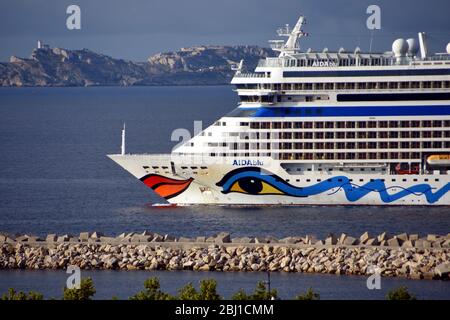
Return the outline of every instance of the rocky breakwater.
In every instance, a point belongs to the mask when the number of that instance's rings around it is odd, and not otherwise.
[[[0,234],[0,269],[65,269],[70,265],[75,265],[83,269],[162,270],[235,271],[273,271],[365,275],[376,272],[384,276],[396,276],[417,279],[448,279],[450,272],[450,234],[445,236],[429,235],[422,237],[411,234],[400,234],[392,237],[384,233],[373,237],[367,232],[358,237],[352,237],[345,234],[338,236],[330,235],[321,241],[313,236],[278,238],[272,237],[255,237],[232,238],[227,232],[208,237],[185,238],[146,232],[123,234],[116,237],[105,236],[97,232],[92,233],[84,232],[77,236],[49,234],[44,239],[36,236]]]

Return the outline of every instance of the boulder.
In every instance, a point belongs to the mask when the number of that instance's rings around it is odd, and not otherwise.
[[[253,243],[255,242],[254,238],[244,237],[240,238],[233,238],[232,241],[234,243]]]
[[[154,237],[149,236],[148,238],[150,239],[147,241],[156,242],[162,242],[164,241],[164,237],[163,236],[156,233],[152,236]],[[143,236],[146,237],[148,236]]]
[[[387,241],[387,245],[391,247],[399,247],[400,245],[400,244],[397,238],[395,237],[392,238],[388,240]]]
[[[347,237],[348,236],[344,233],[342,233],[339,238],[338,241],[339,244],[344,244],[344,242]]]
[[[194,240],[190,238],[184,237],[179,237],[178,240],[178,242],[194,242]]]
[[[441,248],[442,246],[443,240],[442,242],[440,241],[435,241],[433,242],[432,243],[432,247],[435,248]]]
[[[429,241],[425,240],[423,240],[423,248],[431,248],[431,243]]]
[[[389,237],[386,232],[384,232],[378,236],[377,239],[379,242],[386,241],[387,241]]]
[[[447,248],[449,248],[450,246],[450,240],[445,240],[442,245],[442,247]]]
[[[435,267],[434,271],[435,275],[439,276],[441,278],[449,278],[450,272],[450,263],[448,262],[444,262]]]
[[[306,235],[305,239],[304,240],[305,243],[308,244],[313,244],[317,242],[318,240],[315,235]]]
[[[206,242],[206,237],[204,236],[200,236],[196,238],[196,242]]]
[[[220,243],[218,244],[227,243],[231,243],[231,239],[230,234],[225,232],[220,232],[215,238],[215,243]]]
[[[22,236],[18,236],[16,239],[17,242],[28,242],[29,238],[29,236],[27,235],[20,235]]]
[[[207,239],[206,237],[206,242],[213,243],[215,242],[215,237],[208,237]]]
[[[276,238],[272,236],[267,236],[266,238],[266,242],[269,243],[279,243],[279,240]]]
[[[345,245],[356,245],[357,243],[356,238],[348,236],[346,236],[343,243]]]
[[[434,242],[434,241],[438,240],[439,237],[437,235],[433,234],[428,234],[426,238],[426,240],[430,242]]]
[[[413,234],[409,235],[408,239],[412,241],[418,240],[419,239],[419,235],[417,234]]]
[[[81,232],[79,235],[79,240],[82,242],[87,242],[90,237],[91,236],[89,232]]]
[[[70,238],[66,233],[66,235],[58,236],[56,241],[59,243],[69,241],[69,237]]]
[[[414,243],[414,247],[419,248],[423,248],[423,241],[425,240],[421,239],[417,239]]]
[[[298,242],[299,242],[299,238],[297,237],[286,237],[281,239],[280,238],[279,242],[289,244],[294,244]]]
[[[7,236],[2,234],[0,236],[0,242],[3,242],[1,243],[6,242]]]
[[[100,239],[101,236],[104,236],[104,234],[100,232],[94,232],[92,233],[90,238],[95,239]]]
[[[141,235],[144,236],[152,236],[154,235],[150,232],[146,230],[144,231],[143,231]]]
[[[324,244],[327,245],[336,245],[338,243],[338,239],[332,234],[331,234],[325,239]]]
[[[380,244],[377,238],[371,238],[367,240],[364,244],[368,246],[376,246]]]
[[[56,234],[48,234],[46,237],[45,241],[50,243],[52,242],[56,242],[58,237],[57,236]]]
[[[177,239],[175,237],[168,234],[167,233],[164,237],[164,242],[173,242]]]
[[[43,240],[39,237],[37,236],[28,236],[28,242],[36,242],[41,241]]]
[[[402,243],[408,240],[409,239],[407,234],[405,233],[403,233],[396,236],[396,237],[399,241],[400,242]]]
[[[409,240],[407,241],[406,241],[402,243],[402,247],[406,248],[410,248],[414,247],[414,241],[410,240]]]
[[[254,243],[267,243],[265,238],[261,237],[255,237],[254,239]]]
[[[368,232],[367,231],[365,232],[360,236],[359,241],[360,244],[365,244],[366,241],[370,239],[370,236]]]
[[[100,242],[105,243],[111,243],[115,241],[116,239],[112,237],[107,237],[103,236],[101,237],[100,238]]]

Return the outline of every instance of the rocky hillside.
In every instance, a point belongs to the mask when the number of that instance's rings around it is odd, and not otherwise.
[[[29,59],[12,56],[9,63],[0,63],[0,86],[120,86],[143,85],[187,85],[226,84],[231,80],[233,73],[231,65],[238,63],[241,59],[245,59],[245,66],[249,69],[254,68],[258,60],[272,54],[270,49],[253,46],[201,46],[189,48],[184,48],[176,52],[160,53],[149,57],[147,62],[139,63],[112,58],[86,49],[80,50],[69,50],[58,48],[50,48],[46,46],[44,48],[34,49]]]

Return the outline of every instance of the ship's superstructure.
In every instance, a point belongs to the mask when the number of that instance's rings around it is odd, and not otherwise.
[[[271,41],[272,48],[280,53],[278,57],[261,60],[254,72],[245,72],[241,61],[232,80],[240,99],[238,107],[195,136],[166,155],[110,155],[111,158],[171,203],[184,204],[294,205],[303,204],[326,205],[450,205],[450,43],[446,53],[429,55],[425,33],[419,33],[418,39],[398,39],[393,43],[392,52],[378,53],[362,53],[358,47],[351,53],[342,48],[337,52],[300,50],[299,41],[306,33],[302,30],[305,20],[301,16],[294,28],[284,27],[278,30],[278,34],[289,39]]]

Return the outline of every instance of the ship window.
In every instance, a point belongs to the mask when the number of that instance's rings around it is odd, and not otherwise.
[[[143,166],[144,169],[149,169],[149,166]]]
[[[396,182],[396,179],[391,179],[392,182]]]
[[[359,182],[364,182],[364,179],[359,179]]]
[[[435,179],[435,182],[439,182],[439,179]]]
[[[308,179],[307,178],[306,182],[310,182],[312,180]]]
[[[160,167],[158,166],[152,166],[153,169],[158,169]]]
[[[325,90],[333,90],[334,88],[334,83],[326,83],[325,86]]]

